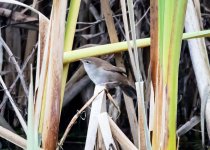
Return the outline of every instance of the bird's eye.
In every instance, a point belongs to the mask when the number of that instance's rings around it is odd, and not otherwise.
[[[90,64],[92,62],[88,60],[84,61],[88,64]]]

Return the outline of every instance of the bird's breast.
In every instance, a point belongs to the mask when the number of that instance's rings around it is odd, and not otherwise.
[[[93,70],[92,70],[88,72],[88,75],[92,81],[96,84],[101,84],[105,83],[110,82],[111,79],[112,81],[112,73],[110,73],[110,72],[100,68],[97,69]]]

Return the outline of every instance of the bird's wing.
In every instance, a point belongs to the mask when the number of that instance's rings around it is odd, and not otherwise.
[[[97,60],[100,61],[101,66],[102,65],[104,70],[109,71],[116,72],[121,74],[125,74],[126,76],[126,71],[124,69],[114,66],[108,62],[101,59]]]
[[[121,74],[126,74],[126,71],[118,67],[116,67],[112,65],[111,65],[108,67],[103,68],[108,71],[117,72]]]

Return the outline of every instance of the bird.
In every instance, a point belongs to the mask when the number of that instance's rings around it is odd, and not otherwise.
[[[102,85],[106,87],[108,89],[112,89],[118,86],[119,86],[126,95],[134,99],[136,99],[136,92],[135,88],[128,80],[126,76],[126,72],[122,69],[113,65],[106,61],[102,59],[95,57],[90,57],[86,58],[80,59],[84,66],[84,68],[86,72],[89,77],[93,82],[96,85]]]

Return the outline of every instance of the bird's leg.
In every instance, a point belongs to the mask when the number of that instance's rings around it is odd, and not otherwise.
[[[109,100],[111,101],[118,111],[118,115],[116,119],[118,119],[121,113],[119,106],[117,105],[114,99],[108,91],[109,90],[105,89],[106,94]]]
[[[112,89],[118,86],[119,86],[119,82],[115,81],[111,82],[108,82],[100,84],[100,85],[104,86],[108,89]]]

